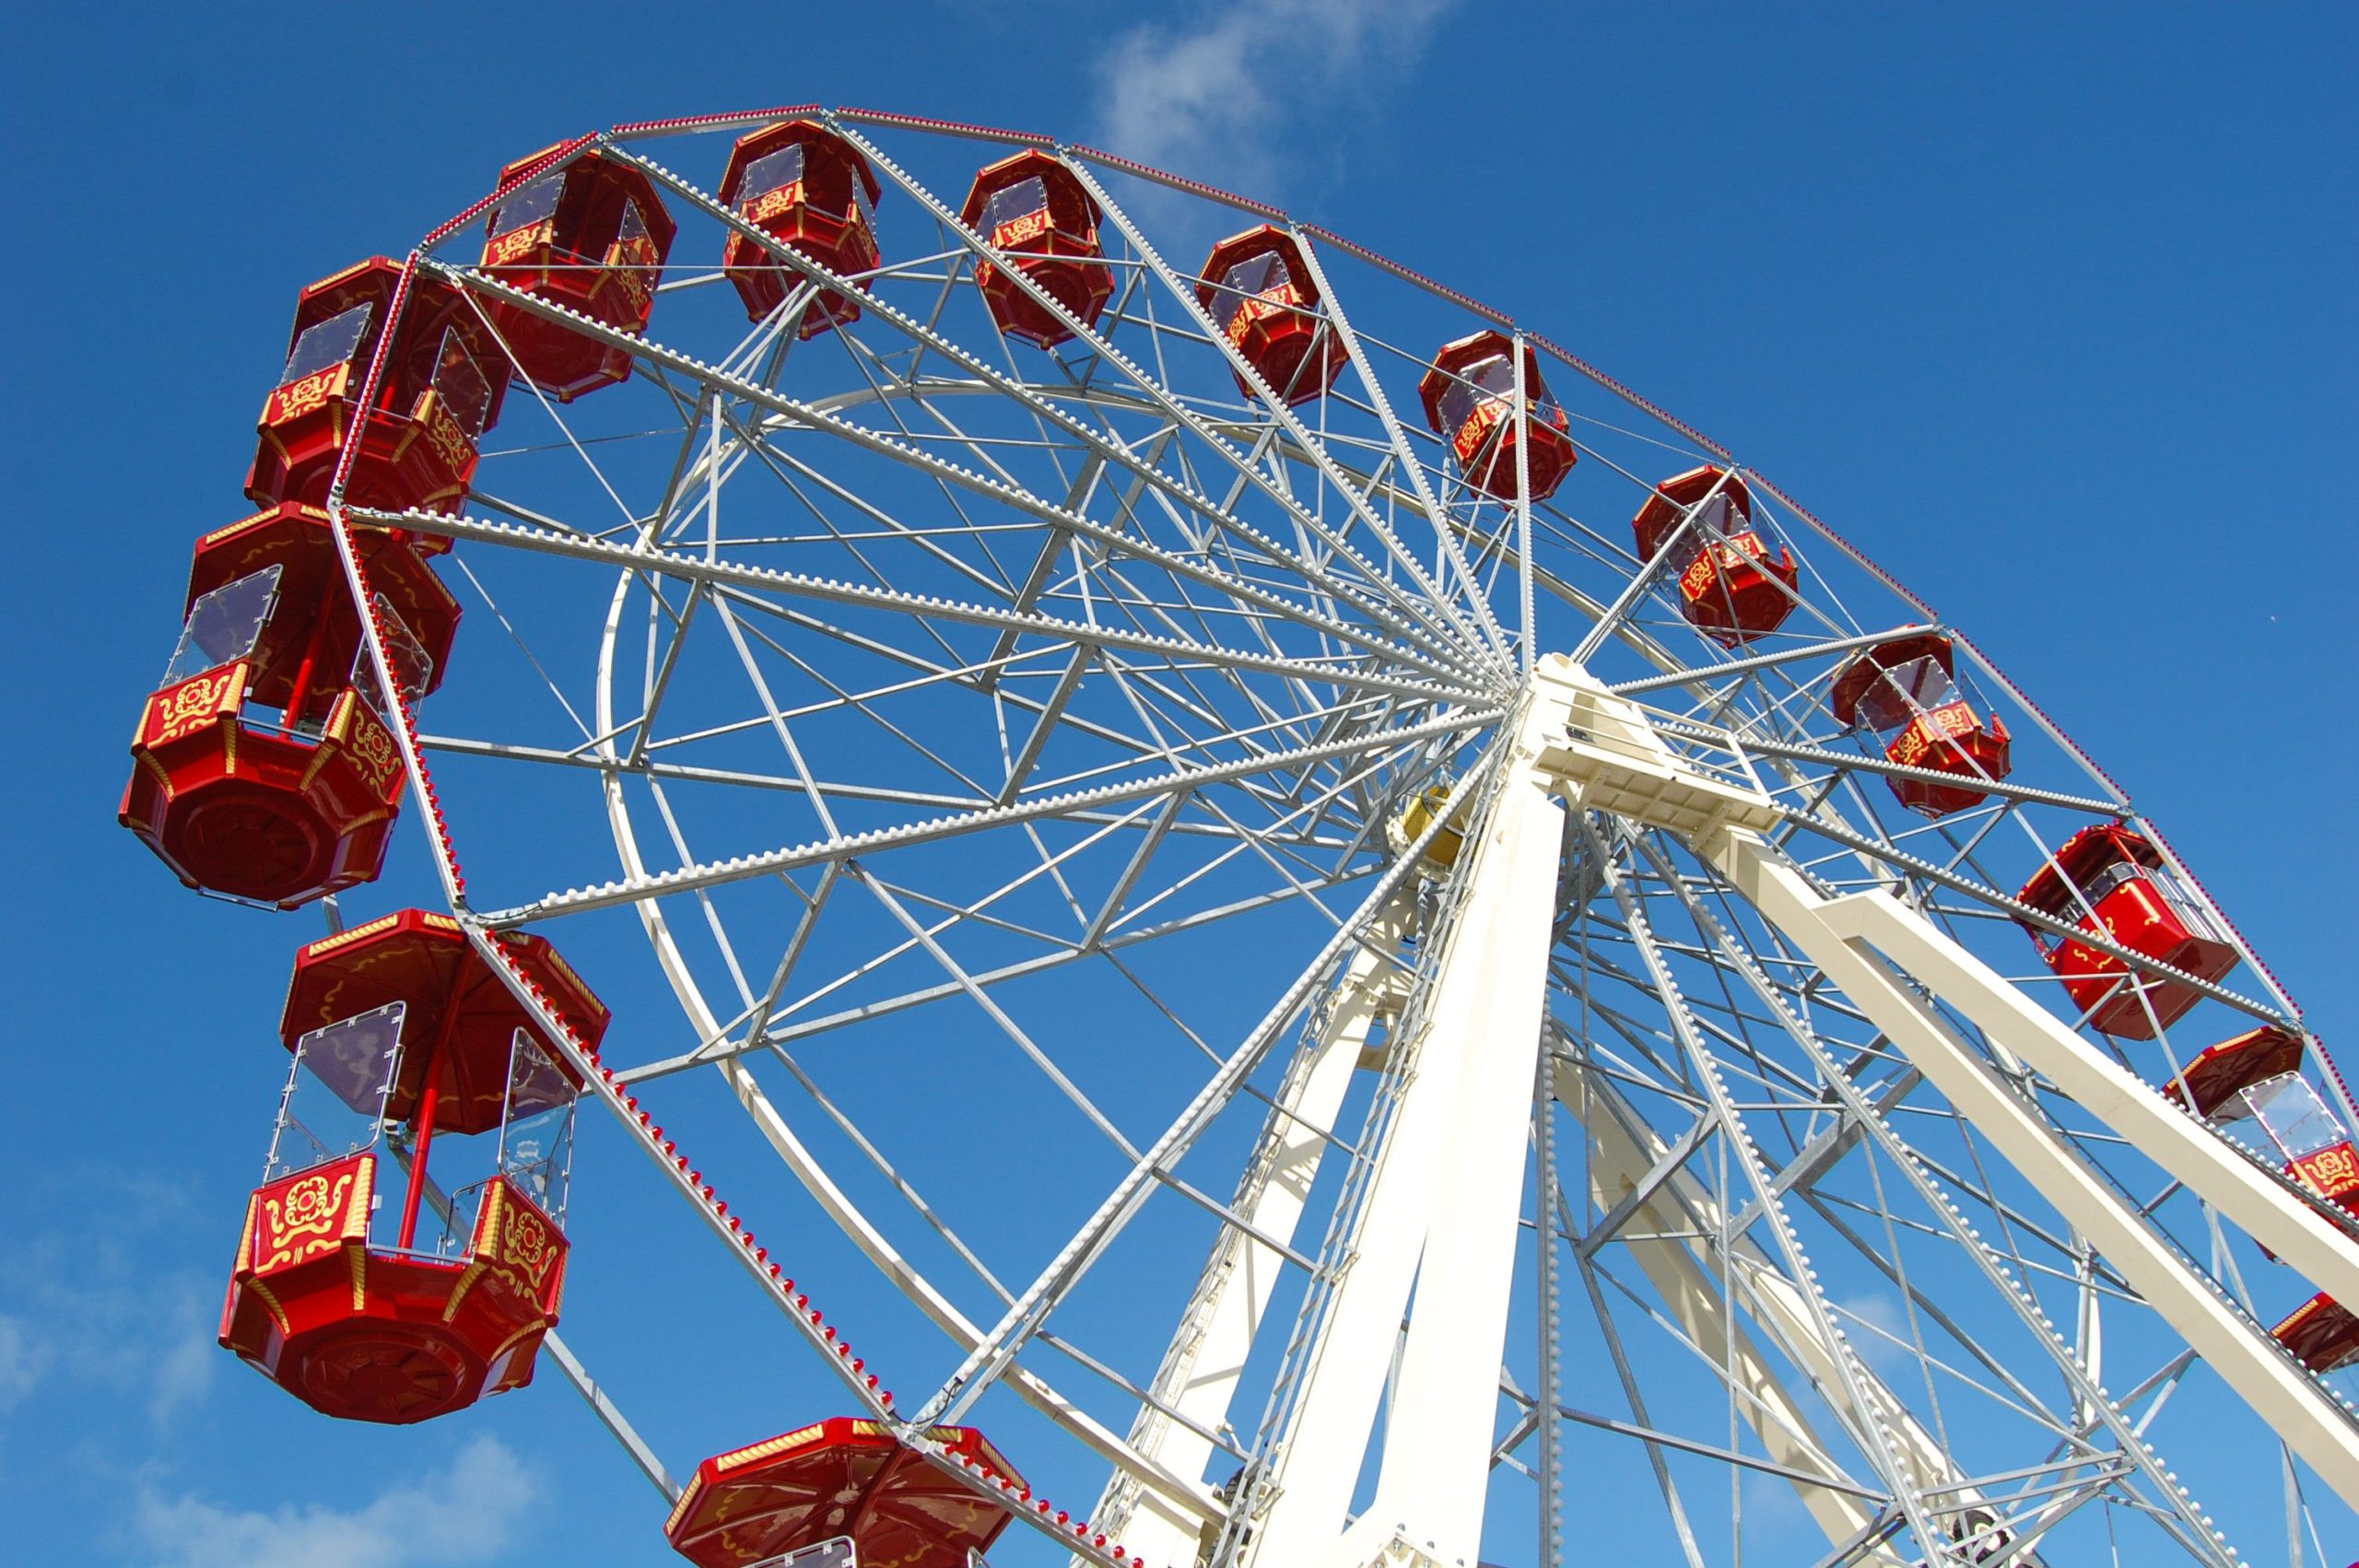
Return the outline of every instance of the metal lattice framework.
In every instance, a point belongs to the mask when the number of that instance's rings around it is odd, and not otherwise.
[[[1894,784],[1955,781],[1895,761],[1832,710],[1834,678],[1860,649],[1950,627],[1758,474],[1555,345],[1320,228],[1086,147],[895,115],[792,110],[640,126],[564,144],[642,169],[682,227],[643,339],[574,315],[476,269],[478,205],[423,241],[409,268],[628,353],[629,383],[564,406],[516,385],[464,516],[397,515],[460,544],[443,569],[475,603],[457,679],[400,733],[453,910],[473,931],[636,925],[687,1020],[582,1058],[605,1103],[860,1407],[925,1448],[933,1422],[979,1419],[1032,1477],[1109,1475],[1097,1504],[1055,1514],[1027,1495],[992,1559],[1297,1567],[1378,1562],[2233,1562],[2194,1492],[2282,1495],[2284,1559],[2317,1562],[2359,1498],[2359,1432],[2340,1396],[2281,1350],[2266,1327],[2311,1290],[2359,1293],[2359,1252],[2342,1211],[2154,1091],[2209,1043],[2301,1014],[2165,847],[2165,862],[2242,959],[2217,982],[2171,971],[2098,932],[2076,940],[2201,1001],[2136,1043],[2086,1028],[2022,929],[2072,930],[2012,894],[2079,827],[2118,822],[2163,843],[2121,791],[1961,636],[1958,682],[2015,732],[2014,770],[1939,819],[1902,808]],[[1486,326],[1535,351],[1581,461],[1554,497],[1477,488],[1409,396],[1439,345]],[[1752,525],[1801,566],[1781,625],[1733,646],[1698,633],[1671,573],[1634,554],[1628,520],[1664,477],[1708,462],[1748,486]],[[795,112],[816,113],[878,172],[883,265],[850,278],[769,238],[714,194],[733,138]],[[1226,231],[1267,219],[1298,240],[1344,365],[1328,394],[1288,407],[1199,302],[1195,259]],[[957,216],[972,169],[1025,145],[1055,157],[1099,205],[1111,300],[1080,322]],[[769,1152],[801,1190],[755,1205],[780,1241],[758,1246],[684,1148]],[[992,265],[1072,331],[1053,352],[1000,336],[974,287]],[[733,233],[788,269],[785,302],[749,326],[717,263]],[[813,1290],[906,1351],[896,1399],[810,1306]],[[672,1482],[604,1387],[553,1340],[557,1359],[659,1487]],[[832,299],[861,318],[804,339],[805,312]],[[2359,1113],[2312,1043],[2339,1113]],[[1678,525],[1725,544],[1702,507]]]

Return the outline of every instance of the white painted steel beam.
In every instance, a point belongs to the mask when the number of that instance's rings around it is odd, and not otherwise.
[[[2139,1080],[2107,1059],[1924,919],[1882,891],[1826,898],[1765,840],[1766,795],[1745,801],[1742,781],[1711,776],[1671,753],[1646,716],[1568,662],[1540,672],[1543,695],[1553,682],[1563,695],[1561,740],[1548,749],[1543,765],[1558,769],[1581,802],[1678,832],[1827,975],[2017,1170],[2021,1172],[2272,1429],[2348,1501],[2359,1504],[2359,1431],[2333,1398],[2193,1269],[1937,1011],[1921,986],[1985,1029],[1996,1050],[2013,1053],[2126,1137],[2224,1214],[2337,1294],[2359,1286],[2359,1249],[2314,1211]]]
[[[1460,1088],[1436,1180],[1415,1293],[1385,1429],[1382,1464],[1367,1517],[1421,1544],[1443,1563],[1476,1560],[1499,1405],[1496,1389],[1514,1282],[1532,1094],[1543,1035],[1564,807],[1537,778],[1515,769],[1493,805],[1474,871],[1481,949],[1452,956],[1452,968],[1434,995],[1427,1046],[1455,1047],[1461,1054]]]
[[[2359,1430],[2321,1387],[2181,1259],[2119,1194],[1961,1037],[1894,965],[1907,963],[1929,972],[1916,976],[2041,1071],[2063,1070],[2066,1088],[2095,1094],[2094,1113],[2118,1115],[2156,1141],[2141,1148],[2183,1179],[2201,1176],[2224,1211],[2300,1267],[2323,1266],[2317,1281],[2332,1293],[2350,1290],[2359,1254],[2292,1195],[2271,1187],[2190,1118],[2142,1117],[2138,1102],[2154,1094],[2114,1067],[2115,1081],[2095,1071],[2100,1061],[2043,1012],[2019,998],[2008,1005],[2006,983],[1908,910],[1878,894],[1825,898],[1756,835],[1740,827],[1703,848],[1742,892],[1861,1008],[1991,1145],[2042,1193],[2269,1426],[2348,1503],[2359,1507]]]
[[[1487,815],[1467,844],[1462,901],[1424,1000],[1420,1034],[1406,1043],[1399,1101],[1379,1148],[1346,1260],[1303,1370],[1298,1398],[1271,1471],[1274,1496],[1248,1549],[1255,1568],[1365,1562],[1383,1549],[1395,1528],[1445,1562],[1475,1558],[1495,1438],[1497,1379],[1513,1270],[1531,1100],[1545,1004],[1546,970],[1564,811],[1535,767],[1537,708],[1528,706],[1508,743]],[[1414,1281],[1418,1297],[1402,1353],[1375,1504],[1349,1534],[1344,1532]]]
[[[1376,923],[1344,970],[1322,1022],[1286,1076],[1234,1208],[1262,1235],[1291,1243],[1331,1139],[1351,1077],[1376,1024],[1398,1007],[1400,971],[1395,954],[1406,908]],[[1202,1478],[1216,1445],[1203,1433],[1221,1430],[1281,1273],[1281,1258],[1271,1247],[1228,1226],[1215,1246],[1151,1390],[1170,1410],[1147,1408],[1131,1433],[1132,1448],[1172,1474]],[[1094,1518],[1120,1534],[1133,1553],[1149,1562],[1188,1563],[1199,1551],[1203,1518],[1118,1474]]]
[[[1738,1394],[1738,1409],[1762,1442],[1765,1457],[1789,1470],[1851,1484],[1816,1432],[1803,1402],[1792,1395],[1743,1323],[1732,1323],[1729,1301],[1718,1284],[1710,1240],[1724,1218],[1702,1184],[1682,1169],[1659,1185],[1626,1215],[1616,1240],[1640,1266],[1675,1323]],[[1609,1211],[1638,1188],[1668,1145],[1631,1130],[1647,1125],[1615,1087],[1562,1059],[1554,1065],[1554,1092],[1588,1132],[1590,1196],[1601,1212]],[[1837,1387],[1833,1348],[1824,1345],[1796,1288],[1756,1246],[1741,1240],[1731,1249],[1730,1274],[1744,1290],[1747,1308],[1766,1324],[1798,1366],[1821,1387]],[[1796,1480],[1795,1494],[1835,1546],[1866,1534],[1879,1511],[1851,1490],[1814,1487]],[[1912,1421],[1906,1421],[1907,1451],[1926,1487],[1956,1480],[1936,1443]],[[1879,1547],[1860,1561],[1896,1565],[1902,1558]]]
[[[1989,1034],[1997,1042],[2284,1260],[2340,1300],[2359,1302],[2359,1249],[2338,1226],[2284,1191],[2207,1127],[2080,1036],[1947,936],[1886,895],[1856,893],[1832,901],[1822,911],[1825,924],[1848,942],[1867,943]]]

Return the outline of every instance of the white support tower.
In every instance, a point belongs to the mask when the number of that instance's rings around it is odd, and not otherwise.
[[[2048,1119],[1942,1016],[1945,1007],[1984,1031],[1990,1051],[2022,1063],[2332,1293],[2359,1301],[2359,1249],[2341,1227],[2083,1039],[1915,911],[1883,891],[1826,897],[1763,836],[1781,816],[1764,790],[1674,753],[1642,712],[1558,656],[1542,661],[1529,684],[1487,814],[1471,837],[1448,948],[1414,1000],[1394,1109],[1253,1523],[1247,1560],[1257,1568],[1473,1564],[1501,1402],[1484,1373],[1501,1362],[1525,1152],[1524,1094],[1536,1060],[1566,806],[1675,834],[1823,971],[2222,1377],[2339,1493],[2359,1504],[2359,1429],[2345,1408],[2160,1239],[2132,1205],[2087,1167]],[[1781,1264],[1749,1238],[1716,1252],[1717,1200],[1674,1163],[1614,1084],[1560,1060],[1555,1093],[1588,1133],[1590,1200],[1655,1229],[1628,1245],[1684,1331],[1748,1398],[1748,1422],[1833,1544],[1865,1543],[1847,1562],[1902,1563],[1876,1542],[1875,1519],[1745,1324],[1769,1336],[1810,1387],[1838,1388],[1867,1420],[1861,1437],[1920,1524],[1971,1517],[1986,1500],[1927,1429],[1858,1357],[1797,1255]],[[1364,1019],[1371,977],[1361,964],[1346,977],[1334,1016]],[[1374,1440],[1373,1497],[1353,1512]],[[1969,1551],[1998,1539],[1951,1526]],[[1331,1030],[1316,1060],[1336,1057]]]

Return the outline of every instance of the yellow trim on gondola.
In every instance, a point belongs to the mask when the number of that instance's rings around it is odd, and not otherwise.
[[[282,1336],[291,1332],[291,1325],[283,1307],[266,1284],[258,1278],[245,1280],[241,1288],[250,1293],[263,1303]]]
[[[370,267],[374,257],[352,264],[317,282],[305,291],[307,294],[317,293],[360,273]]]
[[[497,1364],[502,1356],[520,1340],[529,1334],[543,1330],[550,1324],[546,1317],[535,1317],[515,1330],[498,1345],[487,1359],[487,1364]]]
[[[244,1271],[254,1266],[253,1246],[259,1218],[260,1192],[250,1194],[249,1203],[233,1269],[233,1273]]]
[[[478,1258],[467,1264],[443,1309],[442,1321],[447,1325],[453,1321],[462,1304],[488,1266]]]
[[[175,791],[169,773],[150,752],[142,747],[135,750],[134,755],[140,765],[151,773],[162,790],[164,802],[168,804],[174,797]]]
[[[804,1445],[825,1432],[823,1422],[810,1425],[718,1457],[713,1462],[715,1473],[722,1473],[763,1460]]]
[[[305,959],[316,958],[356,942],[362,941],[393,926],[401,918],[399,913],[382,917],[310,944],[301,950],[301,957]]]

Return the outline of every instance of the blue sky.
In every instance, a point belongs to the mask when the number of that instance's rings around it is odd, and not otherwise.
[[[415,1433],[333,1427],[211,1346],[222,1270],[262,1151],[278,1063],[268,1037],[289,952],[315,925],[188,896],[112,822],[135,708],[170,648],[190,539],[229,519],[295,289],[370,250],[397,252],[526,150],[613,122],[814,99],[1046,130],[1276,201],[1515,314],[1743,452],[1963,626],[2161,822],[2333,1044],[2353,1035],[2346,913],[2359,857],[2351,825],[2347,468],[2359,430],[2354,275],[2359,22],[2348,7],[1825,7],[1391,6],[1373,18],[1332,0],[1201,5],[1158,12],[1043,3],[849,7],[553,6],[21,10],[0,24],[9,130],[7,293],[19,367],[0,390],[12,523],[9,819],[18,825],[10,1132],[0,1143],[11,1243],[0,1255],[0,1508],[13,1551],[43,1562],[462,1564],[548,1554],[597,1562],[665,1562],[650,1494],[557,1381]],[[700,1240],[640,1228],[646,1332],[726,1286]],[[663,1213],[635,1171],[600,1180],[615,1207]],[[721,1371],[742,1303],[703,1328]]]

